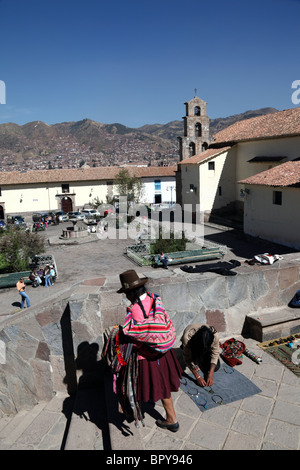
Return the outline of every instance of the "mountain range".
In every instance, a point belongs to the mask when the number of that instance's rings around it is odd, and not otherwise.
[[[62,168],[75,168],[84,166],[103,166],[131,164],[158,165],[175,165],[179,159],[177,138],[183,135],[183,121],[173,121],[166,124],[148,124],[138,128],[130,128],[118,123],[110,124],[104,124],[88,119],[74,122],[66,122],[49,125],[41,121],[30,122],[24,125],[18,125],[14,123],[0,124],[0,159],[1,171],[24,171],[33,169]],[[263,108],[223,118],[219,118],[210,120],[210,135],[213,136],[218,132],[238,121],[258,116],[277,112],[276,108]]]

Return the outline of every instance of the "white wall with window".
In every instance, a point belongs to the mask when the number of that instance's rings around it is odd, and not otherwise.
[[[141,202],[147,204],[172,204],[176,203],[176,185],[175,176],[173,177],[168,177],[146,178],[142,179],[144,187]]]
[[[252,236],[259,236],[260,238],[294,248],[300,250],[300,219],[298,216],[298,209],[300,206],[300,188],[284,187],[273,187],[253,184],[244,186],[248,191],[244,197],[244,232]]]

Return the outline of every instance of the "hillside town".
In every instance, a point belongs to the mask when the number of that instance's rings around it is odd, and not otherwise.
[[[5,172],[56,169],[63,169],[87,167],[118,166],[129,164],[140,164],[144,166],[173,166],[179,159],[177,142],[167,141],[162,143],[158,140],[147,138],[146,134],[133,132],[124,134],[105,132],[101,129],[98,138],[89,137],[90,128],[94,126],[100,127],[100,124],[85,119],[87,128],[83,129],[86,135],[78,137],[69,132],[52,132],[51,126],[38,121],[23,126],[23,135],[15,125],[6,124],[2,132],[0,127],[0,157],[1,171]],[[55,130],[61,125],[54,125]],[[46,136],[44,132],[50,132]]]

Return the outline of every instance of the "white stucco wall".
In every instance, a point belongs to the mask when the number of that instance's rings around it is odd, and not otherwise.
[[[300,249],[300,219],[299,215],[300,199],[300,188],[283,188],[251,185],[244,186],[251,192],[244,197],[244,232],[253,236],[258,236],[264,239],[292,247],[298,250]],[[273,191],[282,191],[282,205],[273,204]]]
[[[143,189],[141,197],[141,202],[147,204],[151,204],[155,202],[155,194],[161,194],[162,203],[169,202],[176,203],[176,185],[175,176],[173,177],[164,177],[146,178],[142,178],[143,184]],[[160,190],[155,191],[155,180],[159,181],[161,182],[160,186]]]
[[[225,151],[215,157],[206,160],[199,164],[182,164],[181,172],[182,180],[182,196],[183,204],[191,204],[194,206],[200,203],[200,210],[204,212],[209,212],[214,209],[226,206],[235,196],[235,187],[236,183],[235,172],[235,149],[230,149],[229,151]],[[196,192],[190,192],[190,184],[196,186]],[[209,169],[209,162],[214,162],[214,170]],[[219,186],[221,186],[221,194],[219,194]]]
[[[214,209],[218,209],[227,205],[235,198],[236,175],[235,168],[236,164],[235,159],[235,148],[226,151],[208,161],[204,162],[200,165],[200,190],[201,206],[203,210],[209,212]],[[214,162],[214,170],[209,169],[209,162]]]
[[[4,205],[6,214],[48,211],[55,211],[60,209],[60,198],[56,196],[62,193],[62,187],[60,183],[50,183],[46,185],[33,184],[19,185],[12,185],[8,186],[2,185],[1,190],[0,204]],[[71,198],[74,200],[73,209],[81,208],[84,204],[88,204],[90,200],[98,196],[101,201],[106,202],[107,187],[106,183],[98,183],[86,181],[88,182],[70,182],[69,187],[69,194],[76,194]]]
[[[0,205],[4,206],[5,214],[22,214],[26,213],[55,211],[60,210],[61,206],[60,197],[56,196],[62,194],[62,187],[61,183],[43,183],[39,184],[9,185],[1,185]],[[101,202],[106,203],[106,196],[109,192],[111,196],[116,193],[116,188],[106,183],[106,181],[99,182],[95,181],[83,181],[75,182],[69,181],[69,191],[66,195],[72,199],[73,203],[73,210],[81,209],[86,204],[98,197]],[[176,182],[175,177],[168,177],[142,178],[144,185],[144,190],[142,196],[142,202],[150,204],[154,202],[155,188],[154,179],[161,180],[161,188],[158,192],[162,198],[162,202],[172,201],[176,203]]]

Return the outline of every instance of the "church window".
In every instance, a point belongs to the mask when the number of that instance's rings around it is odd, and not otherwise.
[[[201,115],[201,111],[199,106],[195,106],[194,110],[194,114],[195,116],[199,116]]]
[[[69,193],[69,184],[63,184],[61,185],[62,191],[62,193]]]
[[[155,187],[155,191],[160,191],[161,189],[161,180],[155,180],[154,183]]]

